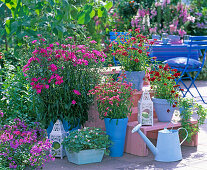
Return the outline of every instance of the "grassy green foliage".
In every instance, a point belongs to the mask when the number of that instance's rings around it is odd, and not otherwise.
[[[192,136],[197,133],[199,132],[199,127],[205,123],[205,121],[207,114],[207,109],[203,107],[203,106],[196,103],[195,102],[193,99],[184,98],[180,98],[178,102],[178,105],[180,109],[181,113],[180,112],[181,119],[181,123],[182,127],[186,129],[188,131],[188,135],[187,139],[188,143],[190,141]],[[191,122],[191,118],[194,113],[197,114],[197,121],[199,121],[195,124],[192,124]],[[183,137],[183,139],[186,135],[184,131],[182,131],[181,134]]]
[[[12,120],[17,117],[20,118],[24,119],[24,121],[29,123],[35,121],[36,119],[36,115],[38,111],[37,108],[37,102],[36,98],[25,77],[20,67],[15,68],[14,66],[10,65],[5,65],[4,69],[4,73],[6,78],[0,90],[0,109],[4,112],[6,117],[5,121],[10,122],[8,121]],[[3,123],[6,124],[6,122]]]

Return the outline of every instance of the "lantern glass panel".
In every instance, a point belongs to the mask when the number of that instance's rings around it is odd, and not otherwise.
[[[58,142],[53,142],[53,145],[52,146],[54,150],[59,149],[61,146],[62,145]]]
[[[144,119],[148,119],[149,117],[149,113],[145,111],[143,113],[142,111],[142,116]]]

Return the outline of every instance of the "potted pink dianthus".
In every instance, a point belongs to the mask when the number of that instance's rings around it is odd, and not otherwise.
[[[78,125],[84,124],[88,117],[88,110],[90,105],[93,101],[92,97],[87,95],[88,91],[98,83],[100,74],[99,71],[101,69],[106,57],[105,53],[101,51],[96,41],[93,40],[89,37],[85,39],[76,39],[69,37],[61,42],[48,43],[47,40],[39,36],[39,40],[28,41],[26,48],[30,50],[25,54],[28,59],[27,64],[23,67],[23,71],[27,77],[30,84],[38,96],[39,108],[39,115],[37,116],[42,123],[46,126],[48,133],[50,133],[54,122],[58,119],[62,120],[65,131],[67,131]]]
[[[89,95],[90,94],[96,95],[96,98],[98,107],[99,117],[104,120],[107,133],[112,141],[112,144],[110,148],[109,147],[110,152],[110,156],[115,157],[119,157],[123,155],[124,145],[125,141],[126,129],[128,121],[128,117],[127,117],[131,112],[131,108],[132,104],[130,101],[131,96],[133,91],[131,87],[132,85],[130,82],[129,84],[125,81],[124,81],[126,77],[124,73],[123,72],[119,78],[118,76],[118,81],[116,81],[112,78],[110,78],[106,79],[104,83],[98,85],[93,89],[89,91]]]

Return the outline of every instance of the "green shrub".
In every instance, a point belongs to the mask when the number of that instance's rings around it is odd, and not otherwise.
[[[5,124],[11,120],[15,118],[20,118],[24,119],[24,121],[28,123],[33,122],[36,120],[36,116],[38,111],[36,103],[37,99],[35,95],[29,85],[20,67],[15,68],[15,67],[9,64],[6,64],[3,70],[5,81],[4,81],[0,90],[0,108],[3,112],[7,113],[6,115]]]

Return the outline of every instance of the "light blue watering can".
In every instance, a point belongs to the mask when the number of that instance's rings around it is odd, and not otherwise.
[[[162,130],[158,131],[157,148],[153,145],[149,139],[144,135],[140,129],[141,128],[141,124],[138,124],[137,126],[133,128],[132,133],[136,132],[140,135],[147,145],[154,155],[156,161],[165,162],[170,162],[177,161],[182,159],[181,147],[180,146],[186,139],[188,135],[188,133],[186,129],[184,128],[180,128],[176,130],[174,129],[169,130],[166,128],[165,128]],[[186,136],[182,142],[180,144],[179,135],[179,131],[180,129],[184,129],[185,130],[187,135]]]

